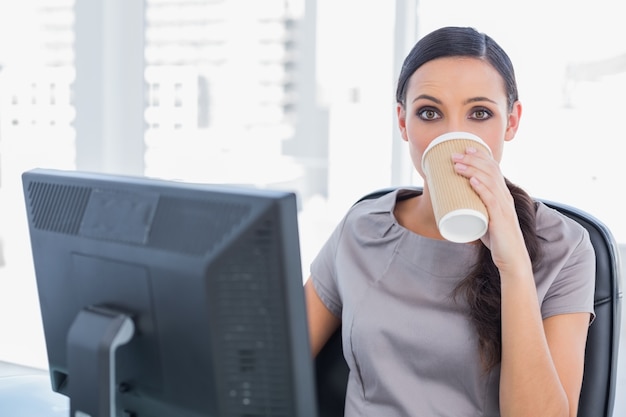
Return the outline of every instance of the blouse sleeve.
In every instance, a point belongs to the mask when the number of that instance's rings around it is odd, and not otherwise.
[[[341,317],[342,307],[342,302],[337,279],[337,274],[336,255],[345,222],[345,217],[338,225],[312,262],[311,267],[311,280],[318,295],[330,312],[337,317]]]
[[[548,317],[560,314],[587,312],[591,314],[591,322],[595,318],[594,305],[595,279],[595,252],[591,243],[587,230],[576,223],[570,224],[568,229],[551,245],[552,251],[558,253],[558,257],[548,254],[547,259],[556,270],[556,276],[547,290],[541,306],[542,315],[544,319]],[[565,221],[566,227],[569,222]]]

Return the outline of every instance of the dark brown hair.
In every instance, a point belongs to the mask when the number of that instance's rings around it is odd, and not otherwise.
[[[401,104],[405,105],[406,91],[408,81],[415,71],[424,64],[437,58],[450,57],[472,57],[486,60],[494,67],[503,78],[509,110],[511,110],[514,102],[518,100],[518,90],[513,65],[505,51],[489,36],[467,27],[444,27],[428,34],[417,42],[405,59],[397,82],[396,101]]]
[[[491,252],[486,246],[481,244],[478,262],[455,289],[454,295],[464,294],[469,308],[469,316],[477,331],[480,351],[485,370],[490,370],[501,361],[501,306],[500,275],[492,259]],[[537,267],[541,257],[539,240],[536,234],[536,204],[524,190],[507,180],[507,185],[514,199],[518,219],[525,243],[533,265],[533,269]]]

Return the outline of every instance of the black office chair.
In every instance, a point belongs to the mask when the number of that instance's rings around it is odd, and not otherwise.
[[[585,356],[585,365],[582,389],[580,397],[578,417],[612,417],[614,405],[621,316],[621,284],[619,254],[617,245],[609,229],[600,221],[584,211],[562,204],[550,201],[542,201],[547,205],[555,209],[576,221],[588,230],[596,255],[596,281],[594,302],[596,318],[589,330]],[[347,382],[349,371],[342,352],[341,327],[331,337],[316,359],[317,392],[320,415],[326,417],[343,417]],[[390,188],[372,192],[359,200],[378,198],[394,189]]]

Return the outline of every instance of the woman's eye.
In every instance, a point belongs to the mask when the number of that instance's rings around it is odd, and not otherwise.
[[[473,111],[471,117],[469,118],[480,120],[484,120],[489,118],[492,116],[491,112],[485,109],[478,109]]]
[[[427,108],[428,109],[422,109],[418,111],[418,115],[421,119],[426,120],[433,120],[441,118],[439,114],[435,109],[431,109]]]

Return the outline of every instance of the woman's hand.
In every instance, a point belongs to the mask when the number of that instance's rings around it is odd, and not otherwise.
[[[469,147],[464,154],[453,154],[454,169],[458,174],[468,178],[471,185],[486,206],[489,216],[489,224],[487,234],[480,240],[491,250],[493,261],[500,271],[506,273],[507,270],[517,271],[521,268],[530,268],[530,259],[527,252],[517,216],[513,198],[506,184],[497,162],[488,153]]]

